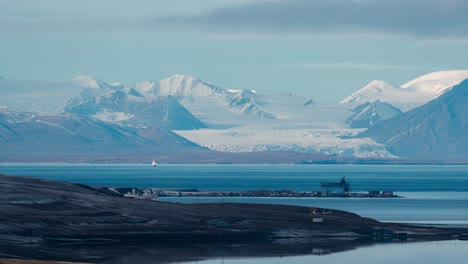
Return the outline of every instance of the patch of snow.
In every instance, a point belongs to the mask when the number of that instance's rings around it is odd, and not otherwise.
[[[97,114],[92,115],[92,117],[96,118],[105,122],[114,123],[120,122],[133,118],[134,115],[122,112],[117,112],[109,111],[106,109],[105,109],[101,111],[96,113]]]
[[[77,134],[73,131],[59,124],[55,123],[53,123],[41,120],[35,120],[36,123],[41,124],[52,127],[56,128],[60,130],[63,130],[72,135],[76,135]]]

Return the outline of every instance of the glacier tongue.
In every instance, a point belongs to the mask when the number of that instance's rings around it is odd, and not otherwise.
[[[217,151],[236,152],[275,151],[284,150],[311,153],[322,153],[341,156],[369,157],[388,158],[395,158],[396,156],[387,151],[385,145],[377,143],[369,138],[351,138],[364,130],[354,129],[305,129],[283,130],[242,130],[236,129],[220,130],[200,129],[202,130],[180,131],[173,131],[178,134],[200,145]]]

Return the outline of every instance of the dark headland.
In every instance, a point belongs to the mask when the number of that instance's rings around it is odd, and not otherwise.
[[[190,254],[196,259],[219,251],[219,247],[228,248],[232,254],[247,255],[262,254],[262,250],[268,248],[279,254],[302,254],[306,252],[330,253],[380,241],[414,241],[454,239],[468,230],[460,228],[445,228],[380,222],[348,212],[307,207],[259,204],[180,204],[125,198],[104,188],[97,188],[76,184],[32,178],[0,175],[0,258],[56,260],[70,261],[118,263],[119,254],[124,255],[137,248],[147,248],[158,249],[156,254],[168,256]],[[169,258],[165,261],[159,257],[160,262],[170,262],[175,260]],[[244,248],[239,245],[255,245]],[[256,248],[249,252],[246,248]],[[221,245],[237,245],[231,247]]]

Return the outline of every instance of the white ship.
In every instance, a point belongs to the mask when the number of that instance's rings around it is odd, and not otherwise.
[[[157,160],[153,160],[151,164],[152,164],[153,167],[157,166],[159,164],[155,161]]]

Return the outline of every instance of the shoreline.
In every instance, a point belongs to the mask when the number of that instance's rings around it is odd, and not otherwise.
[[[359,246],[384,242],[453,240],[468,232],[467,228],[423,226],[399,223],[385,223],[344,211],[323,208],[267,204],[225,203],[185,204],[126,198],[107,189],[35,178],[0,175],[0,210],[5,213],[0,214],[0,257],[14,256],[38,259],[90,262],[113,258],[113,253],[117,248],[172,247],[185,243],[211,248],[220,242],[224,245],[250,244],[273,248],[287,252],[295,252],[299,242],[313,248],[325,248],[335,252]],[[276,248],[278,242],[286,243],[287,246]]]

